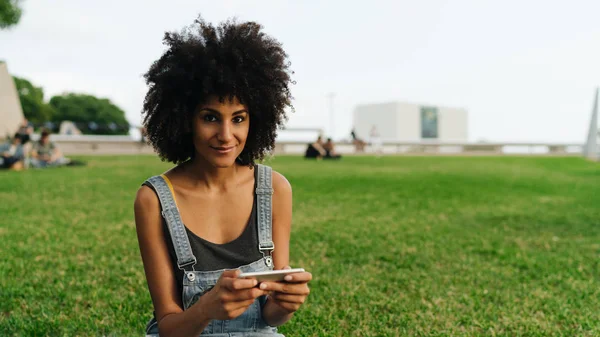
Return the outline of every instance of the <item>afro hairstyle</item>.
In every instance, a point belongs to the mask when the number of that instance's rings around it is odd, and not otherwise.
[[[287,55],[278,41],[264,33],[262,26],[255,22],[238,22],[233,18],[215,26],[205,21],[200,17],[191,25],[178,32],[166,32],[163,41],[167,48],[160,58],[154,62],[144,77],[149,88],[143,106],[143,123],[148,140],[162,160],[178,164],[195,156],[191,127],[198,106],[215,94],[222,101],[235,98],[248,107],[250,117],[250,127],[245,147],[237,160],[244,165],[253,165],[256,160],[261,160],[273,149],[277,131],[287,119],[285,108],[293,109],[290,89],[292,73]]]

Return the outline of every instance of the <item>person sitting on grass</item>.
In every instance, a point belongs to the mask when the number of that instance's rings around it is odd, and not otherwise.
[[[277,131],[282,125],[292,98],[289,87],[291,71],[280,43],[265,33],[260,25],[254,22],[227,21],[216,27],[200,18],[194,24],[180,33],[166,33],[164,39],[166,50],[144,76],[149,88],[143,105],[144,125],[148,141],[162,159],[176,165],[164,173],[151,177],[138,190],[134,205],[137,236],[148,287],[154,307],[154,316],[146,326],[146,336],[234,336],[281,336],[276,327],[288,321],[304,302],[309,292],[308,283],[312,277],[308,271],[287,275],[286,281],[265,281],[260,283],[255,279],[239,279],[240,272],[288,269],[292,212],[292,192],[290,184],[282,174],[255,162],[263,159],[274,147]]]
[[[358,152],[364,152],[364,149],[366,145],[366,142],[359,138],[358,137],[354,128],[351,131],[350,135],[351,135],[352,142],[355,146],[355,151]]]
[[[17,133],[18,137],[21,139],[21,143],[23,146],[29,142],[33,133],[33,123],[29,122],[25,117],[22,122],[19,126]]]
[[[309,144],[305,153],[305,158],[312,159],[321,159],[327,155],[327,152],[323,146],[322,136],[319,135],[316,141],[312,143]]]
[[[37,168],[43,168],[48,167],[66,165],[71,161],[63,156],[60,150],[49,138],[51,132],[44,130],[41,134],[39,141],[35,142],[31,150],[31,166]]]
[[[328,138],[326,143],[323,146],[326,152],[325,158],[328,159],[340,159],[341,157],[341,155],[336,153],[335,148],[334,150],[334,145],[331,138]]]
[[[17,132],[14,136],[10,142],[0,145],[0,167],[4,169],[21,170],[24,168],[24,158],[25,158],[23,146],[21,142],[21,138]]]

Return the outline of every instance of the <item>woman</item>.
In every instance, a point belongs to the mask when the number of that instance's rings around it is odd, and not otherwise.
[[[25,145],[31,140],[31,136],[33,133],[33,124],[30,122],[25,118],[24,118],[17,132],[18,135],[21,140],[21,145]]]
[[[341,155],[336,153],[334,144],[331,138],[328,138],[326,143],[323,146],[326,152],[326,154],[325,158],[332,159],[340,159],[341,157]]]
[[[322,136],[319,135],[316,141],[312,143],[308,144],[307,150],[305,152],[305,158],[314,159],[312,158],[321,159],[327,154],[325,149],[323,146]]]
[[[377,154],[377,157],[380,157],[383,152],[383,143],[379,133],[375,125],[373,125],[370,132],[370,141],[375,153]]]
[[[167,49],[145,75],[149,89],[144,104],[144,125],[148,139],[162,159],[177,165],[161,175],[150,178],[138,191],[134,207],[138,239],[148,285],[154,308],[154,317],[147,327],[147,335],[174,336],[225,336],[232,333],[241,336],[280,336],[275,327],[287,322],[304,302],[309,292],[308,283],[313,276],[307,272],[288,275],[285,282],[261,282],[236,278],[242,272],[289,268],[289,246],[292,200],[291,186],[285,177],[266,166],[254,164],[273,149],[277,130],[286,118],[284,108],[291,107],[290,72],[287,56],[277,41],[263,33],[261,25],[251,22],[226,21],[216,27],[200,19],[181,33],[167,33],[163,39]]]
[[[0,168],[15,170],[20,170],[24,169],[24,163],[25,155],[21,139],[18,133],[14,135],[14,136],[10,142],[5,144],[0,145]]]
[[[43,130],[40,137],[39,141],[33,143],[33,146],[31,150],[31,166],[35,168],[42,168],[62,166],[70,164],[71,160],[64,157],[62,153],[55,143],[50,140],[50,130]]]

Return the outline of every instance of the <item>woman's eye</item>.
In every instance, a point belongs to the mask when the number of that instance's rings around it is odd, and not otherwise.
[[[217,120],[216,116],[212,115],[205,115],[203,119],[208,122],[213,122]]]
[[[236,123],[240,123],[244,121],[246,119],[243,117],[240,116],[236,117],[232,120]]]

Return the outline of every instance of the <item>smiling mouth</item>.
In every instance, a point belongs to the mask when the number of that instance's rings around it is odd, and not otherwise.
[[[215,147],[211,146],[211,148],[215,150],[219,153],[221,153],[223,154],[231,152],[235,147],[236,146],[224,147]]]

